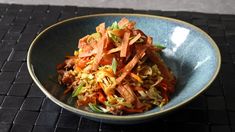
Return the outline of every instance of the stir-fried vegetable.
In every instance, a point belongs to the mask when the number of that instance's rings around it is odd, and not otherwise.
[[[156,47],[160,49],[165,49],[166,47],[162,45],[158,44],[156,44]]]
[[[96,27],[96,32],[86,36],[80,39],[78,45],[78,50],[74,51],[74,56],[68,56],[65,61],[57,66],[57,70],[59,75],[58,79],[61,84],[68,88],[64,90],[65,95],[72,91],[72,97],[77,100],[77,107],[84,106],[88,107],[91,111],[99,113],[122,114],[144,112],[156,106],[161,107],[169,101],[169,95],[173,93],[175,88],[176,78],[160,57],[159,52],[166,48],[162,45],[154,45],[151,37],[146,35],[140,30],[135,27],[135,22],[130,21],[126,18],[122,18],[119,22],[115,22],[110,26],[106,28],[104,23],[102,23]]]
[[[117,62],[115,58],[113,58],[112,63],[112,69],[114,74],[116,74],[117,66]]]
[[[109,111],[104,108],[100,106],[94,105],[96,104],[89,103],[88,105],[93,112],[102,113],[106,113]]]
[[[72,97],[76,97],[81,91],[85,83],[86,82],[81,82],[75,90],[73,91],[72,96]]]

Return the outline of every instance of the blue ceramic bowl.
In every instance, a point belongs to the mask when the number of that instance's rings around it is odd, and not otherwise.
[[[35,82],[47,97],[60,106],[70,111],[94,120],[102,120],[103,122],[125,124],[138,123],[158,117],[181,106],[190,101],[201,93],[212,83],[219,71],[221,62],[220,52],[214,41],[204,32],[200,29],[188,23],[178,20],[164,17],[138,14],[100,14],[96,15],[92,15],[73,18],[59,22],[47,28],[36,37],[32,43],[28,52],[27,61],[29,72]],[[141,29],[148,35],[152,36],[155,43],[159,43],[164,45],[167,47],[163,52],[162,56],[177,78],[176,92],[172,96],[170,102],[161,108],[161,109],[157,107],[149,111],[143,113],[119,116],[114,115],[94,113],[80,109],[75,108],[70,97],[72,95],[63,95],[64,88],[57,84],[57,80],[56,65],[60,63],[64,60],[66,55],[72,55],[77,46],[78,39],[88,34],[95,32],[95,28],[99,23],[104,22],[108,25],[112,25],[112,22],[120,20],[123,16],[129,19],[137,22],[137,28]]]

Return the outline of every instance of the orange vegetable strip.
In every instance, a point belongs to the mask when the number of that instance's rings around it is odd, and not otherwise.
[[[117,52],[121,50],[121,49],[120,45],[119,47],[113,48],[107,52],[107,54],[111,54]]]
[[[143,80],[137,75],[131,72],[130,75],[131,77],[138,81],[138,82],[143,83]]]
[[[78,48],[81,48],[88,43],[86,43],[87,41],[87,37],[88,39],[89,35],[87,35],[85,36],[79,40],[78,44]]]
[[[130,21],[127,25],[127,28],[131,30],[134,29],[136,23],[134,21]]]
[[[79,57],[87,57],[97,54],[97,50],[95,49],[91,50],[93,51],[87,53],[85,52],[79,53]]]
[[[129,20],[128,19],[124,17],[125,18],[123,18],[118,22],[118,26],[121,27],[122,27],[129,23]]]
[[[105,42],[107,39],[105,36],[103,36],[100,41],[99,40],[97,47],[98,45],[97,53],[94,59],[93,67],[92,68],[94,71],[97,70],[99,63],[102,58],[103,54],[103,50]]]
[[[147,46],[139,46],[142,48],[139,48],[139,51],[138,49],[136,54],[132,59],[123,69],[123,74],[122,72],[121,76],[119,76],[116,80],[117,84],[121,83],[121,82],[128,74],[134,67],[141,58],[145,52],[147,48]]]
[[[130,32],[125,32],[124,35],[123,40],[121,46],[120,58],[121,57],[126,57],[129,44],[128,45],[129,42]]]
[[[65,95],[74,89],[71,88],[73,87],[70,87],[66,89],[63,93]]]
[[[135,86],[134,88],[133,86],[133,90],[139,91],[143,91],[145,89],[139,86]]]
[[[98,92],[98,101],[102,103],[103,103],[107,100],[106,99],[103,93],[102,92]]]
[[[106,30],[105,27],[105,23],[103,23],[99,24],[96,28],[96,31],[102,34],[102,37],[104,35]]]
[[[109,38],[107,33],[103,35],[107,38],[104,45],[104,49],[107,50],[105,49],[110,48],[111,45],[112,47],[112,44],[110,40],[111,39],[107,39]]]
[[[98,48],[97,47],[97,42],[93,41],[94,42],[90,43],[90,46],[94,49]]]
[[[140,32],[139,34],[132,39],[129,43],[129,45],[131,45],[135,43],[141,36]]]
[[[143,53],[141,57],[142,58],[147,54],[145,53]]]
[[[88,57],[81,57],[83,58],[79,58],[79,59],[75,65],[81,68],[82,69],[86,67],[88,62],[90,62],[90,58]]]
[[[152,37],[147,36],[147,39],[146,44],[151,47],[152,45]]]
[[[134,103],[132,102],[136,101],[136,96],[128,84],[124,84],[126,85],[120,85],[116,87],[116,89],[120,94],[126,101],[126,102],[130,103]]]

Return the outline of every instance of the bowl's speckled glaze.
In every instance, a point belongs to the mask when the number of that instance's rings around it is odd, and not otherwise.
[[[73,18],[54,24],[43,31],[36,37],[32,43],[28,52],[27,61],[29,72],[35,82],[48,98],[60,106],[70,111],[94,120],[101,120],[108,123],[127,124],[138,123],[158,117],[188,102],[204,91],[211,83],[215,78],[220,68],[221,58],[218,48],[212,39],[204,32],[195,26],[179,20],[164,17],[136,14],[99,14]],[[172,95],[169,103],[162,108],[155,108],[149,111],[143,113],[119,116],[113,115],[94,113],[80,109],[75,108],[71,101],[70,95],[63,95],[64,88],[58,85],[56,77],[57,76],[56,69],[56,65],[62,62],[66,55],[72,55],[77,46],[78,39],[88,34],[95,32],[95,28],[99,23],[104,22],[108,25],[112,25],[112,22],[120,20],[121,17],[126,17],[131,20],[136,21],[137,27],[142,30],[148,35],[153,37],[154,43],[159,43],[164,45],[167,47],[162,54],[162,56],[177,77],[177,83],[176,92]]]

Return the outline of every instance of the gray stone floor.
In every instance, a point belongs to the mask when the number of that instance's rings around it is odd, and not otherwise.
[[[0,3],[7,3],[28,4],[37,4],[58,5],[69,5],[85,7],[108,7],[123,8],[144,9],[162,10],[165,11],[193,11],[209,13],[231,14],[235,14],[235,0],[0,0]]]

